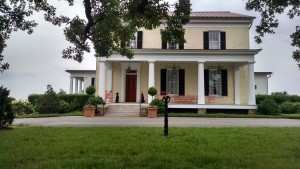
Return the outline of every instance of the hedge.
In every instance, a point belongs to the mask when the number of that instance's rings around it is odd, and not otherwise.
[[[64,101],[70,104],[76,99],[79,104],[79,110],[82,110],[86,103],[90,97],[94,97],[92,96],[87,95],[85,94],[61,94],[56,96],[60,97],[59,98],[59,99]],[[32,105],[36,105],[36,102],[39,97],[43,96],[43,94],[32,94],[28,96],[28,100]]]
[[[300,102],[300,96],[294,95],[256,95],[256,102],[258,106],[262,101],[263,101],[268,98],[270,98],[274,100],[278,105],[282,104],[284,102]]]

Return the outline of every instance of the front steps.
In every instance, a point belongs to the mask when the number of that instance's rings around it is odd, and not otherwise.
[[[140,106],[143,107],[145,107],[145,104],[133,103],[112,103],[108,105],[108,110],[104,113],[104,117],[139,117],[140,110]]]

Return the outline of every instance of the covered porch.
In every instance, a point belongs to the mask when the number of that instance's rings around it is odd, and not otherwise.
[[[98,60],[99,72],[97,72],[98,78],[98,95],[104,98],[107,91],[112,91],[115,97],[118,92],[120,102],[135,102],[137,103],[141,101],[142,93],[147,103],[152,102],[152,97],[146,93],[148,88],[154,86],[158,91],[156,98],[160,98],[165,95],[171,96],[170,108],[184,108],[207,109],[256,109],[254,74],[254,57],[260,50],[174,50],[166,50],[144,49],[142,50],[135,50],[135,54],[134,58],[130,60],[117,54],[112,55],[110,58],[101,58]],[[172,71],[175,67],[177,71],[177,87],[174,92],[170,92],[170,87],[167,86],[164,76],[168,76],[168,71]],[[220,85],[226,81],[226,87],[210,87],[213,86],[218,86],[218,84],[212,84],[211,76],[215,72],[216,78],[219,70],[224,70],[224,77],[226,71],[226,77],[220,80]]]

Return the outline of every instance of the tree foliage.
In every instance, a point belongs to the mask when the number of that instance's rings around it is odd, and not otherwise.
[[[64,32],[66,38],[72,45],[62,51],[63,58],[68,58],[81,62],[83,58],[84,52],[90,52],[93,46],[97,57],[109,57],[113,52],[117,52],[124,56],[132,58],[134,54],[132,50],[127,48],[121,48],[120,43],[122,41],[128,43],[134,36],[134,34],[139,28],[152,29],[156,28],[162,24],[166,25],[166,30],[162,37],[166,41],[174,43],[184,42],[184,31],[182,26],[188,22],[191,9],[190,0],[180,0],[174,4],[170,4],[163,0],[82,0],[85,13],[85,19],[78,16],[71,18],[56,15],[56,8],[48,3],[48,0],[0,0],[0,70],[8,69],[9,65],[3,61],[3,51],[6,46],[6,41],[10,38],[10,34],[14,31],[20,30],[27,31],[30,35],[33,31],[33,28],[38,24],[33,20],[28,19],[36,11],[45,11],[45,20],[59,26],[64,23],[67,23]],[[66,0],[71,7],[75,0]]]
[[[50,114],[59,113],[60,111],[60,105],[59,98],[53,89],[51,85],[47,85],[47,90],[44,95],[43,95],[37,99],[36,104],[36,109],[39,113],[46,114]]]
[[[266,33],[271,33],[271,34],[275,33],[274,29],[278,27],[279,23],[277,17],[276,19],[276,14],[283,14],[287,8],[288,11],[287,14],[291,20],[295,17],[299,17],[300,15],[300,1],[298,0],[249,0],[246,4],[246,9],[249,10],[253,10],[259,12],[261,16],[260,24],[256,26],[256,31],[259,35],[255,36],[255,40],[258,44],[262,42],[262,36],[263,38]],[[295,32],[290,35],[290,37],[292,41],[291,45],[297,48],[293,53],[293,58],[299,65],[300,68],[300,25],[295,26]]]
[[[9,96],[10,91],[6,88],[2,86],[0,86],[0,128],[2,128],[7,127],[12,124],[14,117],[14,115],[12,109],[11,103],[8,96]]]

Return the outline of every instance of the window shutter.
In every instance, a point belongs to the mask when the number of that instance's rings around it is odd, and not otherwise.
[[[204,49],[209,49],[209,32],[203,32],[204,41],[203,39],[204,46]]]
[[[167,49],[167,42],[163,40],[162,41],[162,49]]]
[[[91,86],[95,86],[95,78],[91,78]]]
[[[226,32],[222,32],[220,33],[221,35],[221,50],[225,50],[226,48]]]
[[[205,90],[205,96],[208,96],[209,94],[209,71],[210,70],[206,69],[204,71],[204,76]],[[198,78],[200,78],[199,76]]]
[[[121,41],[121,48],[125,48],[126,44],[124,41]]]
[[[185,70],[183,69],[179,69],[179,95],[185,95]]]
[[[159,95],[165,95],[166,93],[166,69],[161,69],[161,80],[160,78],[161,82],[160,90],[161,94]]]
[[[221,70],[222,85],[222,96],[228,96],[228,81],[227,74],[227,70]]]
[[[184,43],[180,43],[179,45],[179,49],[184,49]]]
[[[137,49],[142,49],[143,47],[142,48],[143,38],[143,32],[142,31],[138,31],[137,34]]]

